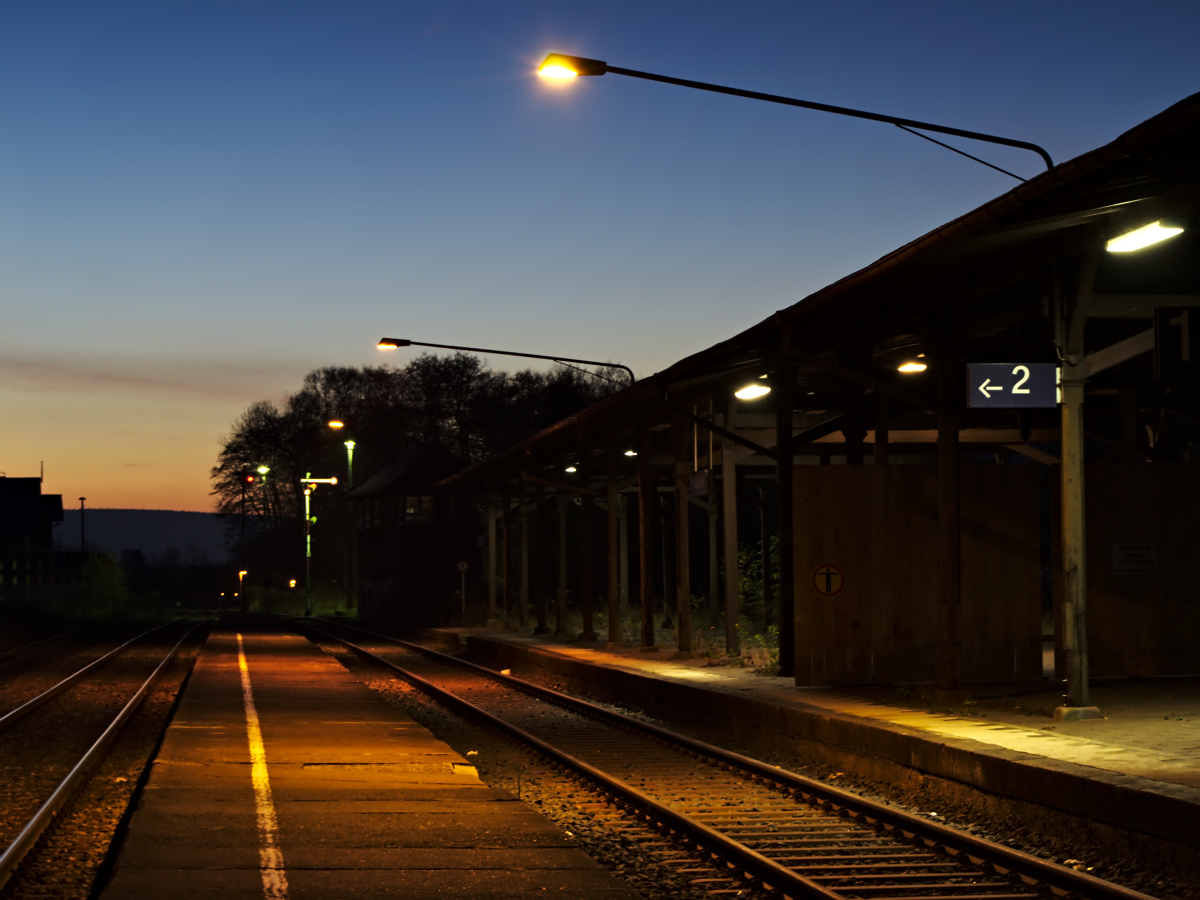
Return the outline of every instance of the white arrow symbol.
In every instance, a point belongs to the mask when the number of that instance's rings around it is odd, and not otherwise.
[[[990,382],[990,378],[988,378],[980,385],[979,389],[984,396],[990,399],[991,394],[988,392],[1001,391],[1005,389],[1000,385],[989,387],[988,386]]]

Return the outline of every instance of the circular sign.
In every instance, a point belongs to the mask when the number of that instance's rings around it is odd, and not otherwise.
[[[457,564],[458,571],[464,573],[468,571],[469,566],[467,560],[460,560]]]
[[[823,564],[816,567],[812,577],[812,584],[815,591],[821,596],[830,597],[837,595],[843,588],[845,584],[845,575],[838,565],[830,564]]]

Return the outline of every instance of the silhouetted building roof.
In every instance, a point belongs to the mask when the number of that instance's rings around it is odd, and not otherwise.
[[[62,495],[43,495],[41,491],[42,479],[37,477],[15,478],[0,476],[0,547],[37,550],[52,550],[52,527],[63,520]]]

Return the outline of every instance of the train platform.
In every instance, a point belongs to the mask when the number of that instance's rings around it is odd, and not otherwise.
[[[747,668],[713,664],[713,660],[677,658],[669,647],[654,652],[481,629],[442,629],[427,633],[436,640],[467,644],[471,658],[490,666],[511,668],[516,675],[537,674],[604,700],[632,705],[670,722],[714,723],[772,749],[798,745],[833,767],[869,777],[891,778],[901,768],[1005,797],[1200,849],[1200,678],[1095,684],[1091,694],[1105,718],[1063,722],[1053,721],[1053,708],[1061,703],[1061,688],[1050,681],[970,686],[952,695],[911,687],[896,690],[799,688],[788,678],[762,676]]]
[[[304,638],[293,634],[216,630],[203,648],[145,783],[102,897],[106,900],[152,897],[191,898],[408,897],[509,898],[537,896],[631,900],[640,896],[593,861],[558,827],[507,793],[484,785],[471,763],[352,676],[341,664]]]

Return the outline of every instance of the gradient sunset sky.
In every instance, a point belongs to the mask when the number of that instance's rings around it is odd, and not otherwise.
[[[601,58],[616,65],[900,115],[1039,142],[1060,162],[1086,152],[1200,88],[1200,4],[1075,2],[750,3],[654,2],[537,3],[47,2],[0,6],[0,473],[29,477],[46,461],[46,490],[99,507],[211,510],[208,473],[230,424],[252,401],[283,398],[316,366],[407,361],[408,350],[384,358],[373,347],[379,335],[621,361],[643,377],[736,332],[1015,185],[1015,181],[888,126],[609,76],[552,88],[532,74],[550,50]],[[959,141],[960,146],[1027,177],[1043,168],[1033,154]]]

